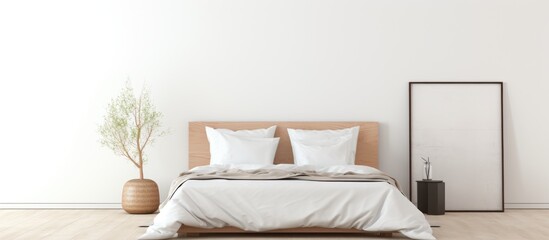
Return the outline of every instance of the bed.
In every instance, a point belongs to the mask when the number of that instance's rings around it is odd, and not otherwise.
[[[297,179],[253,180],[207,179],[209,180],[190,180],[178,186],[155,219],[154,223],[140,239],[164,239],[179,236],[197,236],[202,233],[232,233],[255,232],[294,233],[365,233],[385,237],[391,237],[393,232],[400,232],[408,237],[418,239],[434,239],[430,227],[421,212],[395,187],[384,182],[328,181],[305,181]],[[335,166],[311,170],[342,173],[352,171],[363,173],[378,172],[378,122],[189,122],[189,168],[196,172],[230,171],[231,166],[223,167],[208,166],[210,162],[209,144],[204,127],[223,128],[235,130],[263,128],[277,125],[275,136],[280,138],[274,161],[277,165],[260,170],[268,172],[278,170],[302,170],[309,167],[294,166],[291,146],[287,128],[319,130],[324,129],[342,129],[360,125],[356,151],[355,166]]]

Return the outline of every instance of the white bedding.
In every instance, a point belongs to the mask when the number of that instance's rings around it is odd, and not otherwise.
[[[423,214],[395,187],[384,182],[329,182],[290,180],[232,180],[217,179],[213,180],[189,180],[180,187],[155,218],[153,224],[140,239],[163,239],[177,237],[177,231],[182,224],[195,227],[210,228],[231,226],[250,231],[264,231],[278,229],[302,227],[353,228],[369,231],[398,231],[409,238],[418,239],[434,239],[431,229]],[[379,170],[365,166],[347,165],[326,167],[298,166],[287,164],[267,166],[261,168],[274,168],[342,172],[372,173]],[[236,166],[200,166],[190,171],[204,173],[227,169]],[[241,165],[237,168],[248,170],[259,168],[257,166],[245,166]]]

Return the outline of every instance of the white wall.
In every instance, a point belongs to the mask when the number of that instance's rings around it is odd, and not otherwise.
[[[158,141],[149,153],[151,161],[146,167],[144,174],[160,183],[162,197],[166,195],[170,180],[187,167],[187,122],[203,120],[266,120],[311,121],[368,120],[381,122],[380,166],[407,186],[408,170],[408,81],[505,81],[505,132],[506,136],[505,193],[508,206],[549,206],[549,160],[549,108],[549,2],[502,0],[476,1],[400,0],[352,1],[300,0],[246,1],[1,1],[0,6],[0,105],[1,112],[0,203],[4,206],[119,206],[122,183],[137,176],[137,171],[127,161],[117,157],[99,144],[97,131],[107,104],[119,91],[128,76],[138,85],[147,80],[157,106],[165,115],[164,123],[173,134]]]

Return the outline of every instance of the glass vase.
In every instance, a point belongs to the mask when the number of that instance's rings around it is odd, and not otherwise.
[[[423,179],[426,180],[432,180],[433,173],[432,172],[432,165],[429,163],[424,163],[424,168]]]

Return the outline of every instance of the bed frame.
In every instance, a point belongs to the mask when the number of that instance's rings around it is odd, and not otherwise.
[[[325,129],[341,129],[356,126],[360,126],[356,153],[355,164],[378,167],[378,128],[379,126],[377,122],[189,122],[189,169],[198,166],[209,165],[210,156],[209,149],[209,144],[206,136],[205,127],[208,126],[214,128],[224,128],[235,130],[265,128],[275,125],[277,126],[275,137],[280,137],[280,139],[275,158],[275,164],[286,163],[293,163],[293,157],[289,137],[287,132],[287,128],[324,130]],[[311,227],[309,228],[300,228],[282,229],[267,231],[265,233],[358,233],[373,234],[383,237],[391,237],[393,232],[367,232],[356,229],[326,228]],[[210,229],[187,226],[183,225],[178,231],[179,236],[197,236],[202,233],[250,233],[247,231],[233,227],[214,228]]]

